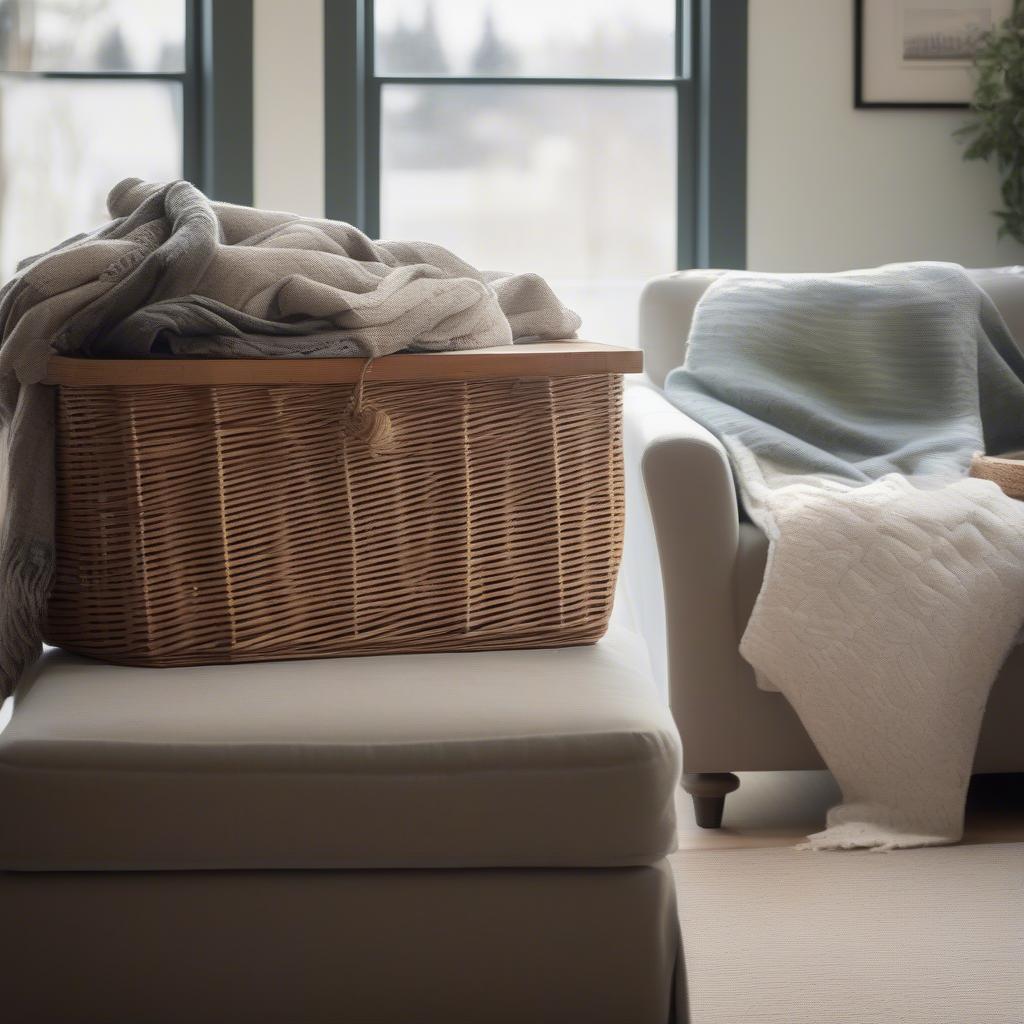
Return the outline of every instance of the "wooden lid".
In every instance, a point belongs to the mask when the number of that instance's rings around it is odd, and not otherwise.
[[[457,352],[425,353],[403,353],[375,359],[365,375],[368,382],[439,381],[533,377],[560,377],[603,374],[640,373],[644,367],[642,350],[574,340],[513,345]],[[309,384],[351,384],[357,382],[365,360],[358,358],[243,359],[172,359],[108,360],[54,356],[50,359],[44,384],[82,386]]]

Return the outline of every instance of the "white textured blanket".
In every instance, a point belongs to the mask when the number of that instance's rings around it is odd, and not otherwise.
[[[964,478],[973,451],[1019,448],[1024,437],[1024,361],[986,295],[955,265],[916,264],[840,275],[729,275],[711,287],[696,311],[686,364],[669,376],[665,391],[682,409],[717,433],[730,453],[746,510],[770,537],[770,554],[762,590],[740,646],[762,685],[785,693],[841,786],[844,802],[829,813],[827,830],[809,838],[811,848],[891,848],[955,842],[962,835],[964,799],[988,691],[1024,620],[1024,504],[1007,498],[993,484]]]

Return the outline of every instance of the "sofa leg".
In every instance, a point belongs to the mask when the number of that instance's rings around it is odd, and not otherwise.
[[[726,796],[738,788],[740,779],[734,773],[684,773],[682,780],[683,789],[693,798],[696,822],[702,828],[714,829],[721,826]]]

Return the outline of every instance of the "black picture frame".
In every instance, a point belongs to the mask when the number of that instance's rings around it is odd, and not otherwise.
[[[865,13],[865,0],[854,0],[854,108],[859,109],[903,109],[964,110],[970,107],[970,103],[943,101],[935,102],[923,101],[873,101],[865,100],[863,94],[863,73],[864,45],[863,36]]]

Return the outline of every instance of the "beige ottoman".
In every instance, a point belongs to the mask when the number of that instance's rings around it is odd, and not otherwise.
[[[667,1024],[680,953],[673,887],[665,856],[675,845],[673,798],[681,762],[672,715],[653,692],[642,646],[631,632],[615,630],[594,648],[355,659],[158,670],[113,667],[52,651],[17,692],[12,718],[0,738],[0,1004],[8,1024],[217,1024],[373,1022]]]

